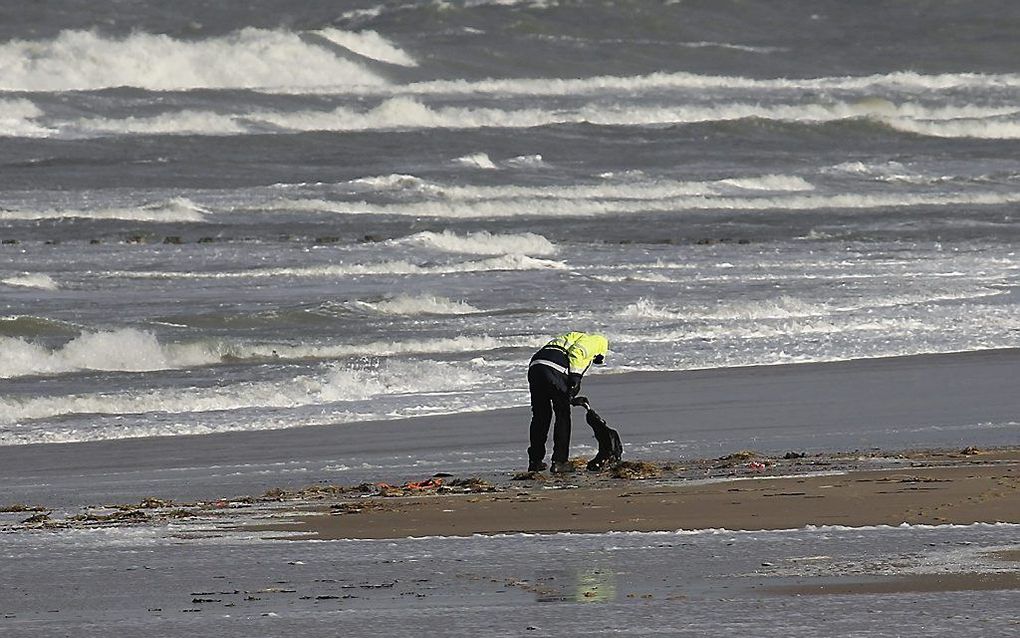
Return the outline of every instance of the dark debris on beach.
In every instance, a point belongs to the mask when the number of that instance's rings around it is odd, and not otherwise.
[[[166,524],[176,521],[212,521],[233,515],[239,509],[258,508],[264,511],[283,508],[292,510],[325,503],[333,515],[355,515],[361,512],[386,508],[386,499],[456,494],[490,493],[524,489],[603,488],[631,481],[647,481],[673,484],[692,480],[745,478],[846,471],[959,465],[963,463],[995,463],[994,451],[967,447],[957,450],[920,450],[891,453],[878,450],[811,454],[795,451],[777,455],[767,455],[751,450],[742,450],[716,458],[675,461],[626,460],[597,472],[586,471],[584,458],[570,459],[575,471],[564,474],[537,472],[495,473],[489,478],[475,476],[458,477],[442,471],[422,480],[396,484],[383,482],[341,485],[324,482],[296,488],[274,487],[257,496],[242,496],[189,503],[177,503],[172,500],[148,497],[137,503],[83,507],[77,512],[61,516],[45,506],[14,503],[0,507],[0,513],[32,515],[12,522],[0,522],[0,531],[71,529]]]

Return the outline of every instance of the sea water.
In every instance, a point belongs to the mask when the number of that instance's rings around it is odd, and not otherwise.
[[[530,353],[555,333],[578,329],[604,332],[611,342],[607,371],[691,369],[1001,348],[1020,345],[1017,315],[1020,100],[1018,7],[1004,0],[973,7],[897,3],[868,8],[836,1],[783,3],[487,1],[172,3],[63,1],[6,12],[0,28],[0,444],[7,445],[298,427],[525,405],[523,370]]]
[[[1016,570],[1011,563],[995,559],[995,553],[1015,548],[1016,525],[914,526],[753,531],[706,530],[647,533],[530,535],[328,542],[269,539],[247,533],[216,534],[207,523],[188,523],[161,528],[65,531],[10,536],[0,550],[12,586],[0,591],[0,619],[13,636],[83,635],[88,636],[273,635],[297,630],[309,635],[577,636],[653,635],[686,636],[749,634],[760,636],[932,636],[950,633],[1009,636],[1016,632],[1016,591],[962,591],[800,596],[787,592],[789,586],[881,581],[969,573],[1000,574]]]

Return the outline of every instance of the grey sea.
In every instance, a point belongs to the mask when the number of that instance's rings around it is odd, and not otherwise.
[[[619,428],[634,458],[679,458],[754,449],[771,452],[1017,445],[1020,326],[1020,5],[1013,1],[490,0],[158,2],[140,0],[1,2],[0,19],[0,504],[33,502],[64,509],[147,496],[212,498],[310,482],[420,479],[438,471],[504,474],[523,468],[527,423],[526,360],[551,335],[573,329],[604,332],[610,340],[609,364],[586,381],[593,402]],[[1015,525],[944,529],[895,528],[491,538],[312,543],[227,535],[182,546],[169,529],[0,533],[0,633],[7,635],[420,635],[967,635],[983,615],[983,636],[1011,635],[1020,606],[1015,592],[829,597],[817,604],[742,591],[768,548],[774,563],[849,552],[828,574],[931,572],[1019,542]],[[312,588],[343,571],[365,597],[344,606],[303,601],[192,613],[165,592],[216,589],[221,575],[254,589],[292,578]],[[464,585],[467,571],[481,578],[546,574],[568,583],[600,578],[608,597],[505,595]],[[441,595],[420,600],[398,586],[429,577]],[[575,430],[575,452],[591,453],[593,441]]]

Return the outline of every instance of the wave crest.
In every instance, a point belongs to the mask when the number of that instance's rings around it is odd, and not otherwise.
[[[0,89],[27,91],[89,90],[122,86],[129,86],[155,90],[174,90],[198,88],[240,88],[307,87],[327,85],[381,85],[385,83],[380,77],[320,46],[306,42],[299,33],[277,30],[247,28],[224,36],[194,41],[177,39],[161,34],[135,33],[123,38],[106,37],[93,31],[68,30],[47,41],[13,40],[0,45]]]
[[[57,374],[85,370],[138,372],[206,365],[220,361],[220,355],[201,344],[161,344],[153,334],[135,329],[126,328],[111,331],[84,333],[59,348],[53,349],[20,338],[0,337],[0,379],[41,374]]]
[[[396,240],[395,243],[420,245],[448,252],[484,255],[496,255],[511,254],[548,256],[556,253],[556,246],[543,236],[532,233],[510,234],[493,234],[487,231],[473,232],[462,235],[446,230],[441,232],[426,231]]]
[[[208,211],[185,197],[178,197],[163,201],[155,202],[135,207],[126,207],[90,210],[79,209],[75,210],[46,209],[42,210],[0,210],[0,220],[31,220],[72,218],[95,219],[116,219],[146,222],[168,223],[173,222],[203,222]]]
[[[335,44],[362,56],[380,61],[407,67],[415,67],[419,64],[404,51],[397,47],[374,31],[367,30],[358,32],[344,31],[334,28],[329,28],[312,32]]]
[[[0,398],[0,423],[19,423],[74,414],[120,415],[125,414],[164,413],[175,414],[274,408],[292,408],[311,405],[361,401],[403,393],[424,393],[460,390],[491,382],[491,377],[475,368],[438,361],[388,361],[374,366],[332,366],[324,374],[299,376],[283,382],[243,382],[220,387],[173,389],[158,389],[142,392],[94,393],[59,396],[34,397],[22,400]],[[87,431],[77,429],[57,435],[59,429],[49,428],[41,433],[25,432],[4,443],[11,444],[58,440],[65,442],[125,437],[118,428]],[[187,434],[204,434],[214,431],[241,429],[246,426],[229,424],[213,430],[200,426],[189,431],[161,428],[155,432],[145,430],[133,436]]]
[[[22,275],[18,275],[6,278],[0,281],[4,285],[15,287],[32,288],[46,290],[57,290],[58,286],[55,280],[49,275],[40,273],[27,273]]]
[[[404,294],[375,302],[361,301],[359,305],[367,307],[376,312],[384,314],[405,315],[460,315],[480,312],[479,309],[463,301],[453,301],[447,298],[430,295],[411,295]]]

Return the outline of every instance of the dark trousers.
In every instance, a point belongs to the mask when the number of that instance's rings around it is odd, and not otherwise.
[[[555,424],[553,434],[552,462],[564,462],[568,460],[571,426],[570,399],[567,375],[544,365],[529,366],[528,377],[531,399],[532,418],[530,426],[530,445],[528,452],[530,463],[536,463],[544,459],[546,450],[546,442],[553,414],[555,413]]]

